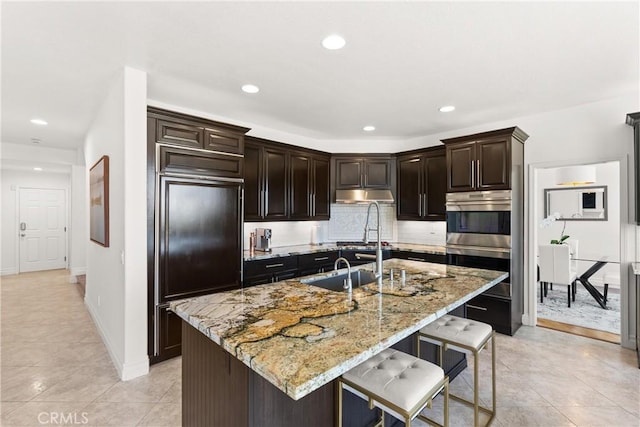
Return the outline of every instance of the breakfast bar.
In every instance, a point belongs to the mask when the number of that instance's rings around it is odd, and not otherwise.
[[[375,282],[353,288],[353,293],[327,290],[313,285],[314,281],[331,276],[333,272],[173,302],[170,308],[183,319],[183,425],[285,426],[289,425],[326,426],[335,424],[334,380],[348,370],[382,351],[410,337],[423,327],[505,279],[508,274],[503,272],[395,259],[384,260],[382,288]],[[345,418],[351,417],[345,425],[365,425],[345,402]],[[364,265],[353,269],[371,270],[373,265]]]

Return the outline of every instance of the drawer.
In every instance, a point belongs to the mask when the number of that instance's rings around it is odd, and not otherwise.
[[[306,270],[308,269],[319,268],[329,265],[333,266],[334,261],[339,257],[339,253],[336,249],[336,251],[323,252],[319,252],[310,254],[300,255],[298,257],[298,268]]]
[[[367,248],[368,249],[349,249],[341,250],[341,256],[347,259],[352,266],[366,264],[371,263],[375,263],[375,259],[361,258],[360,255],[369,255],[376,256],[376,250]],[[391,250],[383,249],[382,254],[383,260],[391,258]]]
[[[286,257],[277,257],[266,259],[247,261],[244,262],[244,275],[246,281],[252,277],[267,274],[277,275],[277,273],[297,269],[298,261],[297,256],[288,256]]]
[[[466,305],[466,310],[467,318],[490,324],[498,332],[505,334],[511,334],[511,301],[505,299],[495,298],[484,295],[480,295],[470,300]]]
[[[393,251],[392,257],[397,258],[408,260],[426,262],[437,263],[442,264],[446,264],[446,254],[434,254],[421,252],[407,251],[397,250],[399,251]]]

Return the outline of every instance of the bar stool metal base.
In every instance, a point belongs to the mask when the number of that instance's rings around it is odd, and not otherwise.
[[[420,341],[425,341],[439,346],[438,364],[443,368],[444,352],[449,348],[466,350],[472,353],[474,357],[474,370],[473,374],[474,380],[474,400],[470,401],[460,396],[449,394],[450,398],[466,405],[474,408],[474,427],[480,427],[479,418],[479,412],[481,411],[489,415],[489,418],[484,425],[485,427],[489,425],[495,416],[496,410],[496,384],[495,367],[496,363],[495,342],[495,331],[492,330],[490,334],[476,347],[469,346],[437,336],[430,335],[420,332],[417,335],[417,356],[420,357]],[[478,385],[479,369],[479,352],[483,350],[489,341],[491,341],[492,359],[492,405],[491,409],[480,405],[479,400],[479,389]]]

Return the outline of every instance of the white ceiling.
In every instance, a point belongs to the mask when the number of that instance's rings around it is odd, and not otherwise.
[[[2,142],[31,144],[31,138],[41,138],[41,146],[80,147],[88,127],[113,78],[127,65],[148,71],[148,94],[151,99],[317,139],[402,139],[573,106],[638,91],[639,63],[639,6],[637,2],[368,2],[257,2],[133,3],[107,2],[2,2]],[[336,31],[348,40],[345,49],[330,52],[321,47],[321,38]],[[247,95],[239,87],[248,81],[261,87],[259,94]],[[50,125],[39,128],[28,121],[35,117],[45,118]],[[454,103],[456,112],[441,114],[438,107]],[[378,127],[372,135],[361,130],[368,123]]]

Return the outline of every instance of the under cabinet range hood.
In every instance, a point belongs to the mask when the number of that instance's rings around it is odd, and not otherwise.
[[[366,203],[375,201],[381,203],[394,203],[394,199],[390,190],[386,189],[356,189],[352,190],[336,190],[336,203]]]

